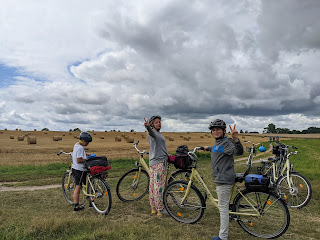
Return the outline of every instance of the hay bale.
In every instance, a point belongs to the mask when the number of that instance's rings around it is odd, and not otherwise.
[[[169,141],[174,141],[174,138],[173,137],[169,137]]]
[[[3,134],[3,131],[1,131],[0,134]]]
[[[115,137],[115,141],[121,142],[121,137],[117,136]]]
[[[60,139],[60,137],[58,136],[53,136],[53,141],[59,141]]]
[[[27,140],[27,143],[30,144],[36,144],[37,142],[36,136],[29,136]]]
[[[127,143],[133,143],[134,142],[134,138],[132,137],[127,137],[126,140]]]
[[[189,141],[189,138],[187,137],[182,138],[186,141]]]
[[[199,137],[202,139],[205,137],[201,136]]]
[[[143,140],[144,139],[145,139],[146,136],[142,134],[141,136]]]
[[[10,135],[10,139],[14,139],[14,136],[12,135]]]
[[[101,136],[100,139],[104,139],[104,136]]]
[[[22,135],[18,136],[18,141],[24,141],[24,137],[25,136]]]

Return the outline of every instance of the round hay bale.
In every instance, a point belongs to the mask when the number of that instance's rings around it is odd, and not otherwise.
[[[14,139],[14,136],[12,135],[10,135],[10,139]]]
[[[18,141],[24,141],[24,136],[22,135],[20,136],[18,136]]]
[[[36,136],[29,136],[27,140],[27,143],[30,144],[36,144],[37,142]]]
[[[1,131],[0,134],[3,134],[3,131]]]
[[[58,136],[53,136],[53,141],[59,141],[60,139],[60,137]]]
[[[169,141],[174,141],[174,138],[173,137],[169,137]]]
[[[121,137],[117,136],[115,137],[115,141],[121,142]]]
[[[64,136],[66,136],[65,132],[63,135]]]
[[[101,136],[100,139],[104,139],[104,136]]]
[[[142,135],[142,139],[145,139],[145,135],[142,134],[141,137]]]
[[[133,137],[129,137],[129,135],[126,139],[126,142],[129,143],[133,143],[134,142],[134,138]]]
[[[205,137],[201,136],[199,137],[202,139]]]
[[[189,141],[189,138],[187,137],[182,138],[186,141]]]

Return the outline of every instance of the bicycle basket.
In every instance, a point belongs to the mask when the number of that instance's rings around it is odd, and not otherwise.
[[[250,190],[257,191],[265,191],[269,189],[270,178],[262,175],[256,174],[249,174],[245,176],[245,187]]]
[[[109,166],[109,162],[107,158],[108,157],[103,156],[101,157],[92,157],[88,159],[84,162],[85,167],[90,170],[91,167],[96,166],[100,166],[105,167]]]
[[[175,168],[180,169],[186,169],[191,168],[192,163],[192,159],[186,154],[187,155],[170,155],[168,161],[170,163],[174,164]]]

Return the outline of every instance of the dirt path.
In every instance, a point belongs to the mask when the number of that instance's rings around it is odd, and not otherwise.
[[[12,183],[0,183],[0,192],[11,191],[27,191],[44,190],[54,188],[59,188],[62,186],[57,184],[55,185],[51,185],[35,186],[31,186],[15,187],[9,186],[11,187],[4,186]]]
[[[253,157],[259,156],[271,151],[272,149],[272,144],[270,144],[270,146],[268,150],[264,152],[260,152],[256,154],[257,155]],[[245,157],[241,158],[237,159],[236,158],[235,163],[240,162],[246,160],[248,160],[248,157]],[[242,164],[246,164],[244,163],[239,163]],[[254,161],[252,162],[256,162],[258,161]]]

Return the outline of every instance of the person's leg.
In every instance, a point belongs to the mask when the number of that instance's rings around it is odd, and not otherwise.
[[[154,166],[151,166],[149,170],[150,170],[150,175],[149,192],[149,200],[152,211],[152,213],[156,213],[156,209],[154,197],[154,176],[155,172],[154,170]]]
[[[163,163],[158,163],[160,164],[156,164],[154,177],[155,175],[154,184],[154,197],[156,209],[158,212],[162,211],[164,207],[163,204],[163,195],[165,184],[166,177],[165,174],[165,164]]]
[[[232,185],[224,184],[222,185],[217,185],[216,189],[218,197],[218,203],[220,215],[220,227],[219,236],[222,240],[226,240],[228,239],[229,221],[229,201],[231,189]]]

